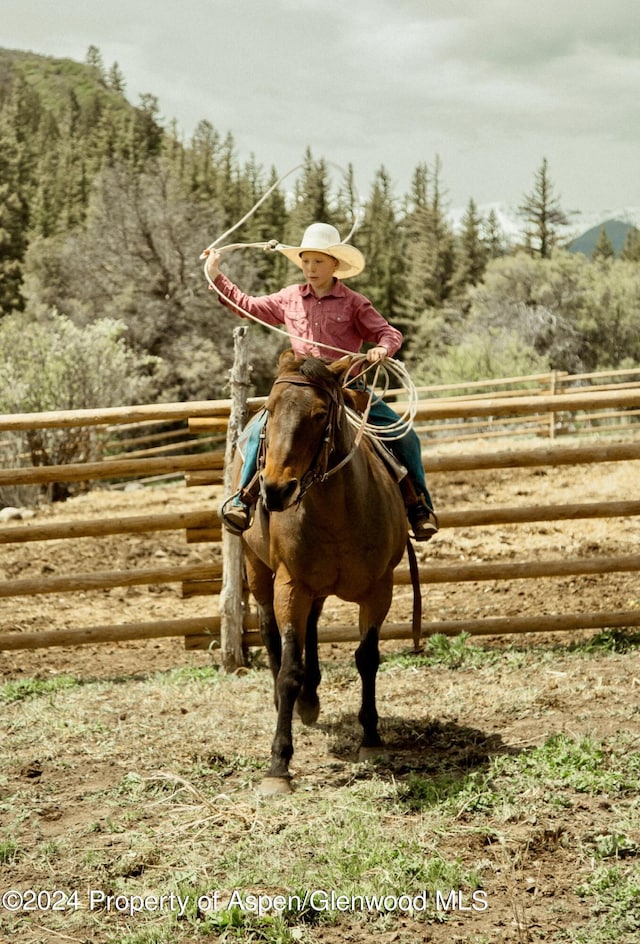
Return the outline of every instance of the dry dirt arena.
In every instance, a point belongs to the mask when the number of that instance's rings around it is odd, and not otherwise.
[[[69,674],[87,683],[115,682],[122,688],[122,699],[113,704],[87,686],[85,708],[108,725],[131,726],[130,735],[119,739],[117,753],[105,754],[96,740],[81,744],[66,764],[48,762],[49,749],[34,730],[32,744],[20,741],[7,779],[0,778],[0,824],[11,832],[2,801],[17,791],[32,791],[34,835],[56,840],[67,833],[91,847],[101,837],[81,839],[83,824],[110,811],[87,809],[87,803],[131,771],[181,768],[181,757],[216,753],[250,757],[257,767],[266,765],[273,722],[267,669],[237,676],[226,689],[232,700],[221,706],[184,694],[183,703],[136,704],[126,684],[184,666],[210,666],[217,652],[186,651],[181,638],[139,642],[0,652],[0,681],[6,683]],[[446,667],[416,671],[408,667],[381,673],[378,698],[382,732],[399,759],[388,776],[402,777],[415,764],[423,773],[448,754],[470,764],[474,754],[534,747],[556,733],[605,739],[625,731],[635,749],[640,748],[640,648],[591,655],[588,659],[572,659],[571,644],[594,636],[593,630],[574,633],[475,638],[473,645],[512,652],[535,647],[547,655],[534,663],[510,657],[501,668],[452,671]],[[426,928],[406,918],[374,936],[384,944],[420,941],[448,942],[561,941],[562,929],[586,926],[590,908],[574,895],[585,838],[611,830],[615,811],[608,801],[586,797],[567,822],[560,811],[549,820],[519,824],[522,847],[508,869],[495,860],[488,911]],[[423,592],[426,620],[628,610],[640,608],[640,588],[634,572],[609,575],[436,585]],[[442,530],[435,540],[419,548],[420,564],[509,561],[623,556],[637,554],[640,521],[630,518]],[[430,486],[439,509],[567,503],[636,498],[640,491],[640,463],[632,461],[599,465],[432,475]],[[23,632],[214,614],[215,599],[182,600],[175,584],[73,594],[0,599],[0,632]],[[210,545],[186,545],[184,534],[159,532],[137,536],[1,546],[0,579],[10,579],[208,561],[220,551]],[[347,790],[353,774],[358,689],[351,658],[353,645],[321,645],[321,662],[332,667],[321,686],[322,722],[312,729],[297,728],[293,770],[298,791]],[[34,522],[200,509],[218,504],[216,489],[166,486],[127,491],[99,490],[38,511]],[[446,839],[444,852],[465,862],[490,855],[471,819],[463,817]],[[21,942],[109,940],[88,931],[46,931],[42,922],[22,929]],[[331,942],[371,940],[371,931],[344,923],[299,940]],[[2,868],[14,886],[26,887],[47,877],[30,873],[29,857]],[[354,609],[330,599],[323,615],[324,624],[355,619]],[[390,620],[410,620],[410,589],[398,589]],[[386,642],[383,653],[409,652],[409,642]],[[231,773],[224,792],[243,787]],[[348,734],[339,726],[348,719]]]

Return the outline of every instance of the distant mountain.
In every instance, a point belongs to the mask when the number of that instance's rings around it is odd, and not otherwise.
[[[591,256],[597,244],[603,228],[614,248],[616,255],[619,255],[625,244],[628,233],[636,227],[632,224],[616,219],[610,219],[592,227],[571,242],[568,246],[569,252],[582,253],[587,256]]]

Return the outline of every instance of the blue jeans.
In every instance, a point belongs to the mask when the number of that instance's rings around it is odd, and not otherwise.
[[[430,509],[433,510],[433,503],[427,487],[421,454],[421,446],[419,438],[411,426],[407,426],[406,430],[401,438],[388,441],[388,445],[392,453],[407,470],[410,478],[418,494],[424,497]],[[240,482],[240,488],[246,488],[256,474],[260,437],[267,415],[263,410],[241,435],[239,445],[244,458]],[[368,419],[373,425],[383,427],[398,422],[398,415],[384,400],[377,400],[372,403]]]

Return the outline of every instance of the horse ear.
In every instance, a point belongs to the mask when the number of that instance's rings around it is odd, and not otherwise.
[[[343,382],[346,376],[353,364],[353,355],[347,355],[333,362],[326,367],[338,381]]]
[[[278,375],[293,370],[295,362],[299,360],[292,349],[285,349],[280,355],[278,360],[277,373]]]
[[[369,394],[364,390],[358,390],[346,388],[343,388],[342,392],[346,405],[360,413],[364,413],[368,405],[369,399]]]

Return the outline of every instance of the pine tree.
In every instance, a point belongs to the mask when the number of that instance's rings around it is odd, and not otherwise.
[[[159,123],[159,109],[157,97],[146,93],[140,96],[140,105],[133,112],[129,120],[128,133],[125,142],[122,156],[136,169],[142,171],[148,159],[159,156],[162,147],[163,131]]]
[[[624,245],[620,256],[621,260],[632,262],[640,262],[640,229],[634,227],[627,232]]]
[[[485,244],[489,260],[499,258],[505,255],[508,250],[508,240],[498,218],[496,211],[492,207],[483,223],[483,240]]]
[[[411,191],[403,223],[406,269],[406,288],[403,306],[408,316],[407,327],[416,322],[427,309],[439,307],[447,300],[451,292],[454,260],[454,236],[443,212],[440,179],[440,163],[437,159],[432,172],[425,164],[418,165],[414,173]]]
[[[215,182],[215,205],[221,217],[223,231],[238,222],[248,207],[244,206],[240,174],[235,149],[235,141],[230,131],[221,143],[215,162],[216,173]]]
[[[561,208],[559,200],[554,194],[554,188],[549,176],[547,159],[544,158],[540,167],[535,175],[534,187],[531,193],[525,197],[523,204],[518,208],[518,212],[528,225],[526,233],[526,243],[532,253],[536,253],[542,258],[549,258],[552,250],[559,240],[559,229],[569,224],[569,218]]]
[[[607,232],[606,228],[602,226],[599,231],[598,240],[591,254],[591,259],[601,261],[612,260],[615,256],[615,248]]]
[[[285,197],[280,188],[276,188],[258,208],[249,222],[251,241],[266,242],[276,239],[280,243],[287,226],[287,213]],[[254,264],[260,283],[260,291],[267,293],[276,291],[285,283],[289,269],[287,259],[279,252],[266,251],[257,257]],[[261,192],[257,193],[255,203],[271,188],[275,186],[279,178],[276,169],[272,167],[269,178],[262,186]]]
[[[23,310],[24,304],[21,289],[23,278],[23,262],[26,245],[24,222],[26,214],[26,208],[24,202],[10,184],[11,167],[4,147],[0,151],[0,316],[8,314],[15,310]]]
[[[108,72],[106,80],[107,86],[112,90],[120,94],[124,94],[126,90],[126,85],[124,76],[117,62],[114,62]]]
[[[488,250],[482,234],[483,219],[479,214],[474,200],[470,199],[468,206],[462,221],[462,229],[456,241],[456,260],[453,280],[455,293],[462,293],[466,287],[475,285],[482,279],[488,260]]]
[[[103,57],[98,47],[92,44],[88,48],[85,58],[85,64],[91,68],[95,69],[103,83],[105,80],[105,71]]]
[[[24,309],[24,299],[22,295],[23,265],[28,242],[29,217],[33,167],[33,155],[29,147],[31,128],[37,124],[37,117],[33,111],[33,99],[23,80],[14,84],[0,113],[0,223],[0,315]]]
[[[375,174],[369,199],[366,204],[363,221],[355,236],[354,241],[365,255],[366,267],[358,286],[370,299],[375,307],[391,322],[395,321],[398,310],[398,300],[402,293],[403,273],[401,260],[400,233],[391,179],[385,168],[381,167]]]
[[[305,158],[301,177],[296,182],[294,190],[294,204],[290,212],[286,236],[286,242],[294,245],[298,244],[305,229],[314,222],[324,222],[334,224],[334,216],[331,208],[329,175],[326,162],[322,160],[315,161],[309,148],[305,154]]]
[[[209,202],[216,194],[216,179],[217,175],[215,163],[220,143],[219,135],[210,122],[202,119],[198,124],[192,136],[187,150],[186,163],[189,191],[195,197]]]
[[[58,126],[51,114],[47,112],[43,118],[38,138],[41,157],[37,167],[36,182],[30,205],[30,223],[32,236],[51,236],[58,230],[60,223],[60,208],[57,193],[57,182],[59,170],[59,142],[60,134]]]
[[[335,205],[332,209],[333,220],[343,239],[347,238],[348,234],[353,231],[354,235],[360,224],[363,208],[360,204],[360,198],[357,190],[353,166],[349,163],[338,187]],[[356,236],[352,241],[358,240]]]

